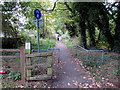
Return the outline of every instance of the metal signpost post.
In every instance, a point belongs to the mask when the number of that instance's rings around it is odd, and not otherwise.
[[[39,29],[39,25],[40,25],[42,20],[40,20],[41,16],[41,13],[39,9],[35,9],[34,11],[34,15],[36,19],[35,22],[37,28],[37,32],[38,42],[38,53],[40,53],[40,40]],[[40,63],[40,57],[38,57],[38,63]]]

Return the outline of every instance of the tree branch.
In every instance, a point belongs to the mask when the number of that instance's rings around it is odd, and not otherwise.
[[[73,13],[73,11],[69,6],[67,3],[67,2],[64,3],[68,9],[69,10]]]
[[[41,7],[37,7],[37,8],[41,8],[42,10],[47,12],[48,11],[54,11],[54,10],[56,6],[56,4],[58,0],[56,0],[56,2],[54,4],[53,8],[49,10],[46,10]]]

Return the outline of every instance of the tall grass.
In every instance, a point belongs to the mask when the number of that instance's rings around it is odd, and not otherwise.
[[[54,47],[56,42],[55,39],[51,39],[47,38],[45,39],[40,39],[40,49],[44,49],[53,48]],[[32,46],[32,49],[37,49],[38,46],[37,39],[32,41],[35,41],[33,42],[35,43],[31,42]]]
[[[72,48],[74,45],[78,45],[79,43],[78,39],[79,40],[78,38],[80,37],[74,37],[76,38],[67,39],[63,39],[62,41],[68,48]]]

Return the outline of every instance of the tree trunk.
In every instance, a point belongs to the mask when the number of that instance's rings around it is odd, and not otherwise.
[[[88,22],[88,27],[90,39],[90,45],[91,47],[95,47],[96,46],[95,39],[95,29],[92,23],[91,25],[89,21]]]
[[[101,30],[105,37],[106,37],[106,39],[109,45],[109,46],[111,48],[112,51],[114,45],[114,40],[110,32],[110,30],[109,30],[109,20],[106,14],[106,16],[104,12],[102,12],[102,15],[101,15],[103,18],[102,20],[100,20],[100,18],[98,18],[98,20],[96,21],[96,23],[98,25],[99,28]],[[104,16],[103,13],[104,13]],[[101,21],[103,21],[101,22]]]
[[[81,28],[79,31],[81,34],[82,43],[83,47],[87,49],[87,45],[86,41],[87,43],[86,36],[86,30],[85,19],[82,18],[82,20],[80,20],[79,24]]]
[[[115,40],[114,49],[113,50],[120,53],[120,1],[117,7],[118,11],[117,12],[117,17],[115,22],[116,24],[115,31],[114,42]]]
[[[114,44],[114,40],[112,35],[111,34],[109,27],[109,20],[106,14],[104,12],[104,16],[102,17],[104,17],[102,21],[105,21],[102,23],[104,28],[103,30],[105,30],[103,32],[106,38],[109,45],[112,51]]]

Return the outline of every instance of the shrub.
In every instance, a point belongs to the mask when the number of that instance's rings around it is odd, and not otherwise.
[[[6,77],[6,79],[19,80],[21,79],[21,74],[16,72],[12,70],[11,70],[9,74],[8,73],[8,77]]]

